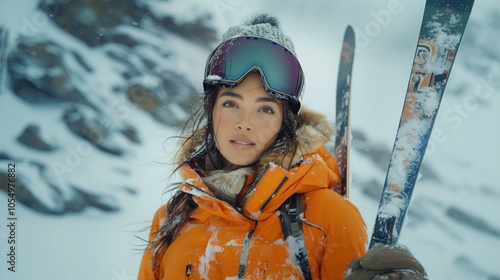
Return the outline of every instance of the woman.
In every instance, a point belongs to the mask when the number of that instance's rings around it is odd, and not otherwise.
[[[324,147],[334,131],[323,116],[301,107],[299,99],[304,85],[304,75],[296,58],[292,41],[281,31],[275,18],[259,14],[245,25],[232,27],[223,36],[223,42],[212,52],[207,62],[204,83],[205,93],[203,106],[195,119],[193,129],[183,138],[176,162],[184,180],[167,205],[158,210],[153,220],[149,245],[144,254],[139,273],[140,279],[343,279],[352,261],[350,279],[366,279],[384,273],[397,273],[402,268],[406,275],[425,275],[422,269],[399,261],[388,267],[385,262],[379,263],[379,259],[393,261],[394,251],[401,260],[414,260],[406,249],[385,247],[380,251],[364,256],[367,239],[364,222],[355,206],[332,190],[340,178],[335,160]],[[364,268],[365,257],[372,265]]]

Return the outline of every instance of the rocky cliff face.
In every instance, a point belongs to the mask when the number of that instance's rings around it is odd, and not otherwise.
[[[158,1],[91,1],[85,0],[63,1],[39,1],[36,13],[38,25],[29,23],[21,34],[11,34],[7,38],[8,30],[2,29],[3,46],[2,74],[6,90],[0,94],[14,96],[15,100],[34,113],[12,112],[7,135],[3,136],[0,152],[2,162],[15,162],[23,166],[17,173],[17,200],[37,211],[52,214],[80,211],[90,206],[106,211],[116,211],[121,207],[115,198],[116,192],[109,191],[107,186],[96,189],[73,181],[65,175],[79,168],[79,159],[91,150],[108,155],[109,162],[118,162],[143,142],[136,123],[122,116],[130,111],[138,111],[150,116],[151,120],[167,127],[178,125],[188,118],[191,104],[197,93],[195,86],[185,77],[193,74],[179,68],[178,62],[190,54],[181,52],[172,39],[204,49],[213,44],[216,38],[209,14],[202,11],[190,15],[190,21],[183,21],[182,16],[169,11],[170,2]],[[65,131],[54,130],[50,121],[36,117],[42,116],[41,110],[50,112]],[[121,189],[134,194],[136,186],[129,186]],[[2,168],[0,178],[3,183],[7,175]],[[53,160],[57,153],[62,160]],[[119,173],[127,175],[127,170]]]

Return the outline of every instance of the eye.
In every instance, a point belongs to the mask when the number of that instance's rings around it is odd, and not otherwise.
[[[275,112],[275,110],[273,108],[267,106],[260,108],[259,112],[260,111],[268,114],[274,114]]]
[[[237,107],[236,103],[233,101],[224,101],[222,104],[223,107],[234,108],[232,107]]]

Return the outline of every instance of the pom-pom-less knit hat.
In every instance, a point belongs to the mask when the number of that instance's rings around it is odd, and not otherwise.
[[[205,71],[205,78],[203,82],[205,92],[213,85],[219,85],[228,86],[228,81],[220,82],[222,79],[219,74],[225,75],[221,71],[220,65],[225,65],[221,61],[225,61],[227,55],[222,55],[222,58],[219,62],[220,54],[228,51],[225,49],[232,44],[232,39],[239,38],[252,37],[261,38],[273,42],[287,50],[286,57],[280,55],[277,59],[283,59],[283,63],[275,61],[281,65],[273,68],[284,72],[286,77],[282,78],[279,73],[275,74],[279,77],[273,76],[282,83],[289,83],[285,93],[273,91],[267,81],[268,78],[266,73],[260,73],[266,89],[269,95],[274,98],[287,101],[291,109],[293,114],[298,115],[300,110],[301,104],[299,100],[303,91],[304,81],[304,76],[300,65],[296,59],[295,49],[291,39],[283,33],[276,18],[267,14],[258,14],[247,20],[241,25],[231,27],[223,34],[221,43],[208,58]],[[229,78],[229,86],[234,86],[245,77],[241,76],[239,81],[232,81]],[[296,75],[296,77],[290,77],[286,75]],[[288,67],[286,70],[280,67]],[[228,41],[230,44],[223,44]],[[258,70],[265,72],[265,69]],[[246,71],[251,69],[242,69]],[[290,58],[292,54],[294,58]],[[238,67],[246,67],[241,65]]]
[[[258,37],[270,40],[275,42],[279,44],[287,49],[296,56],[294,46],[292,40],[286,35],[282,31],[279,26],[278,20],[274,17],[267,14],[258,14],[248,20],[241,25],[231,27],[224,33],[222,37],[223,41],[229,40],[229,39],[237,37],[242,37],[251,36]]]

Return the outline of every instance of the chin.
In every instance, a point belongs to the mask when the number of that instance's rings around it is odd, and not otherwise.
[[[227,167],[234,170],[235,169],[249,166],[257,162],[257,159],[253,161],[239,161],[241,160],[231,161],[226,159],[226,167]]]

